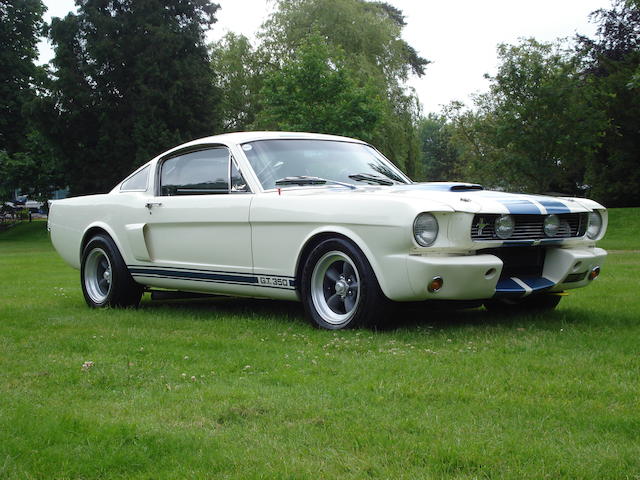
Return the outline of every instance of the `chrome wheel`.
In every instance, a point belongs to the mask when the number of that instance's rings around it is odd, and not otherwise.
[[[103,249],[96,247],[91,250],[85,258],[84,271],[84,279],[85,289],[92,301],[96,304],[104,303],[107,299],[111,290],[112,280],[112,268],[111,263],[107,255]]]
[[[348,321],[356,312],[360,297],[360,279],[358,271],[350,257],[340,251],[335,250],[326,253],[317,261],[311,276],[311,295],[314,306],[324,321],[332,325],[339,325]]]

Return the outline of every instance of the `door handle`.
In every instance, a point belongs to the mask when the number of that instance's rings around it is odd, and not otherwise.
[[[158,207],[162,206],[162,203],[160,202],[149,202],[145,204],[145,207],[149,209],[150,211],[154,206]]]

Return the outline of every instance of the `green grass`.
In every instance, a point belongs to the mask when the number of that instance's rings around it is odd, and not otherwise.
[[[603,240],[599,244],[602,248],[614,250],[636,250],[640,249],[640,208],[618,208],[609,210],[609,224],[608,231]]]
[[[0,479],[36,479],[333,478],[463,478],[640,479],[640,327],[639,270],[638,209],[612,210],[610,235],[601,245],[629,252],[611,254],[600,278],[589,287],[572,292],[553,313],[502,319],[480,309],[460,312],[400,310],[398,328],[386,331],[369,330],[330,332],[311,329],[297,304],[246,300],[224,300],[158,303],[145,300],[139,310],[89,310],[82,299],[78,272],[64,265],[49,245],[43,222],[21,225],[0,235]]]

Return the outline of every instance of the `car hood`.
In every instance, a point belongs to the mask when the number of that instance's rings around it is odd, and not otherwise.
[[[434,183],[420,183],[392,188],[392,193],[418,199],[423,198],[444,203],[456,211],[477,213],[542,214],[555,214],[587,212],[603,206],[589,199],[513,193],[485,190],[479,185],[472,184],[432,182]]]
[[[587,212],[604,207],[596,202],[582,198],[556,197],[552,196],[508,193],[498,191],[484,190],[480,185],[461,183],[430,182],[405,185],[383,186],[364,186],[351,190],[344,190],[339,187],[307,187],[282,190],[288,195],[293,193],[297,195],[327,195],[329,189],[337,195],[369,195],[377,197],[385,197],[392,201],[400,201],[416,205],[424,206],[424,210],[435,211],[454,211],[470,213],[541,214],[554,214]]]

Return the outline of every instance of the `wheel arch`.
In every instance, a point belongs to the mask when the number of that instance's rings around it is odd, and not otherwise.
[[[334,228],[313,232],[307,237],[298,255],[295,268],[296,292],[300,295],[301,280],[302,272],[306,261],[311,252],[318,244],[327,239],[336,238],[342,239],[350,242],[362,253],[370,265],[383,292],[388,296],[384,283],[384,279],[381,273],[380,267],[373,254],[364,241],[355,233],[346,229],[340,228]]]
[[[115,244],[119,251],[121,256],[123,254],[123,250],[121,245],[117,237],[111,228],[107,225],[103,223],[95,223],[87,227],[82,237],[79,254],[79,260],[81,261],[84,250],[87,244],[94,236],[99,234],[103,234],[109,237]]]

